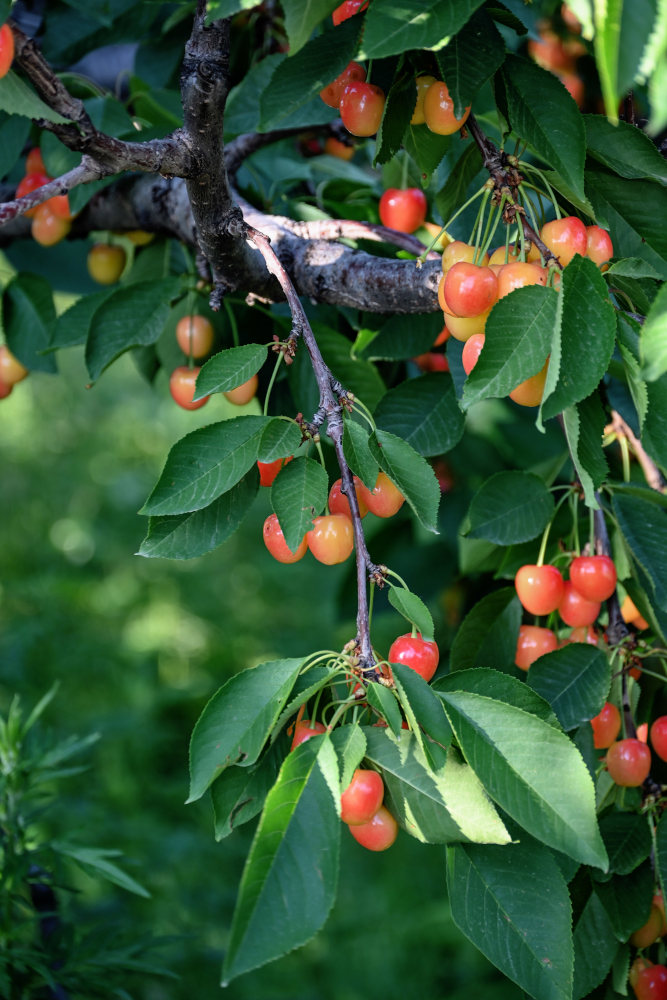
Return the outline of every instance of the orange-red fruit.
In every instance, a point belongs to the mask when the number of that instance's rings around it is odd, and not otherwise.
[[[5,398],[11,393],[13,386],[9,385],[0,379],[0,400]]]
[[[366,72],[365,68],[355,61],[351,61],[345,69],[330,83],[320,91],[320,96],[324,103],[333,108],[338,108],[343,92],[348,84],[354,81],[365,81],[366,77]],[[325,143],[325,151],[330,152],[326,148]],[[347,149],[351,147],[344,147]]]
[[[415,84],[417,91],[417,96],[414,111],[410,123],[412,125],[422,124],[425,122],[424,109],[424,99],[426,92],[432,84],[436,82],[436,78],[429,75],[423,75],[416,78]]]
[[[263,539],[266,546],[269,551],[277,561],[287,564],[295,563],[303,557],[307,550],[307,543],[305,535],[294,552],[288,547],[278,520],[277,516],[274,512],[266,518],[263,527]]]
[[[587,252],[587,234],[585,224],[577,217],[571,216],[549,221],[543,226],[540,235],[543,242],[559,260],[562,266],[566,266],[577,253],[584,257]]]
[[[16,190],[16,198],[20,198],[33,192],[48,183],[50,179],[46,173],[30,173],[23,177],[19,183]],[[30,218],[34,217],[38,206],[33,207],[24,213],[26,217]]]
[[[5,23],[0,29],[0,78],[4,77],[9,71],[14,57],[14,37],[11,27]]]
[[[612,744],[606,755],[606,764],[608,772],[616,784],[623,787],[636,787],[642,784],[650,774],[651,752],[647,745],[636,739],[628,738]]]
[[[485,334],[473,334],[464,344],[462,355],[462,364],[466,374],[468,376],[477,363],[485,342]]]
[[[633,965],[629,978],[638,1000],[667,1000],[667,967],[660,964],[653,965],[645,960],[637,959]],[[643,968],[635,973],[633,983],[633,972],[640,961],[644,963]]]
[[[642,630],[648,628],[650,624],[643,617],[630,597],[627,594],[621,605],[621,614],[625,622],[629,624],[633,624],[638,630]]]
[[[349,557],[354,547],[354,537],[351,519],[343,514],[331,514],[318,516],[313,521],[313,528],[306,533],[307,546],[317,560],[327,565],[339,564]]]
[[[655,752],[662,760],[667,761],[667,716],[660,716],[653,721],[650,730],[650,736],[651,744]]]
[[[382,804],[384,793],[384,784],[382,778],[378,772],[372,770],[359,768],[354,771],[352,780],[347,788],[341,795],[341,820],[348,825],[357,825],[368,823],[377,812]]]
[[[394,816],[382,805],[370,821],[364,824],[347,827],[356,841],[369,850],[378,852],[388,849],[395,842],[398,832],[398,825]]]
[[[441,263],[443,274],[446,274],[453,264],[460,262],[475,263],[481,265],[485,265],[489,263],[489,257],[486,253],[480,258],[475,261],[475,245],[466,244],[462,241],[454,240],[447,245],[442,253]]]
[[[314,736],[326,732],[326,727],[320,722],[311,723],[310,719],[303,719],[296,724],[291,746],[292,751],[297,746]]]
[[[614,743],[621,729],[621,716],[619,710],[614,704],[606,702],[600,712],[591,720],[591,724],[593,731],[594,743],[595,749],[607,749]]]
[[[558,646],[558,641],[556,636],[551,630],[537,626],[521,625],[519,631],[515,661],[516,666],[527,671],[535,660],[547,653],[555,650]]]
[[[53,246],[63,240],[68,233],[71,227],[70,219],[54,214],[51,209],[51,202],[55,199],[51,199],[36,208],[32,219],[31,232],[33,239],[41,245],[46,246]]]
[[[362,137],[368,137],[376,134],[381,122],[386,100],[383,90],[376,85],[363,82],[352,82],[346,86],[341,96],[339,108],[342,122],[351,134]]]
[[[617,580],[617,572],[612,559],[607,555],[576,556],[570,565],[569,572],[570,580],[580,594],[591,601],[598,601],[607,600],[615,591]]]
[[[423,106],[423,112],[426,125],[433,132],[440,135],[449,135],[459,130],[466,121],[471,110],[470,106],[466,107],[461,118],[456,118],[454,111],[454,103],[450,95],[446,83],[442,81],[435,81],[425,92]]]
[[[353,146],[349,146],[332,136],[325,139],[324,148],[324,152],[329,155],[348,161],[353,158],[355,150]]]
[[[368,0],[344,0],[332,13],[332,22],[336,26],[354,15],[358,12],[362,12],[368,8]]]
[[[0,381],[6,386],[10,388],[15,384],[23,380],[29,374],[29,370],[12,354],[6,344],[0,344]]]
[[[634,931],[630,937],[630,944],[638,948],[646,948],[658,940],[662,933],[663,919],[663,915],[658,906],[652,904],[648,919],[644,925]]]
[[[370,490],[359,480],[357,492],[369,511],[377,516],[385,518],[393,516],[404,503],[405,497],[384,472],[379,472],[374,489]]]
[[[210,397],[206,396],[195,401],[193,400],[196,386],[196,379],[200,371],[199,367],[178,366],[171,374],[169,383],[170,393],[177,404],[187,410],[196,410],[206,404]]]
[[[611,239],[608,233],[600,227],[595,225],[586,227],[587,237],[587,248],[586,253],[589,258],[593,260],[596,264],[601,265],[610,260],[613,256],[613,247]]]
[[[283,466],[292,460],[293,456],[289,456],[277,459],[271,462],[262,462],[258,460],[257,464],[260,476],[260,486],[270,487]]]
[[[546,615],[556,610],[561,602],[565,588],[565,583],[560,572],[554,565],[534,565],[528,564],[519,568],[515,576],[515,588],[523,607],[532,615]]]
[[[379,204],[379,211],[380,219],[383,225],[401,232],[412,233],[422,226],[425,220],[428,204],[424,192],[418,188],[399,189],[395,188],[389,188],[382,194]]]
[[[405,665],[416,672],[428,683],[434,675],[437,669],[439,661],[439,650],[437,644],[433,641],[423,639],[420,632],[413,636],[410,632],[396,638],[389,649],[388,659],[390,663]]]
[[[489,266],[479,266],[461,260],[450,267],[445,278],[444,295],[449,308],[459,317],[475,317],[491,308],[498,298],[498,278]]]
[[[46,168],[42,156],[41,151],[39,147],[35,147],[27,153],[25,171],[26,175],[33,173],[39,173],[46,174]]]
[[[527,47],[528,51],[536,63],[546,69],[552,71],[572,70],[574,63],[573,58],[565,49],[562,41],[555,32],[548,30],[541,30],[539,40],[529,40]]]
[[[335,481],[330,490],[328,500],[328,507],[331,514],[341,514],[351,519],[352,515],[350,505],[347,496],[342,490],[342,478]],[[358,503],[360,516],[365,517],[368,512],[368,508],[362,499],[359,492],[361,483],[358,477],[354,476],[353,480]]]
[[[563,621],[568,625],[574,627],[590,625],[596,620],[600,612],[600,601],[590,601],[580,593],[571,581],[565,581],[563,595],[558,606],[558,611]]]
[[[186,315],[179,320],[176,326],[176,339],[183,353],[195,359],[201,358],[210,352],[214,341],[214,330],[209,320],[200,315]]]
[[[509,398],[519,405],[534,407],[539,405],[542,399],[548,368],[549,360],[548,357],[541,371],[522,382],[509,393]]]
[[[547,278],[546,269],[532,263],[519,261],[502,265],[498,274],[498,299],[502,298],[517,288],[532,285],[546,285]]]
[[[244,405],[251,401],[256,395],[258,386],[258,376],[255,374],[245,382],[238,386],[230,390],[224,392],[223,394],[228,401],[235,405],[240,406]]]

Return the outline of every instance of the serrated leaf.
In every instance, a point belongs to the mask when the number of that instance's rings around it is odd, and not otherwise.
[[[273,726],[272,742],[278,738],[287,721],[292,718],[307,701],[335,679],[333,668],[327,665],[311,667],[297,677],[287,703]],[[293,731],[290,725],[287,731],[291,735]]]
[[[211,393],[224,392],[240,386],[260,370],[267,358],[267,350],[265,346],[257,344],[246,344],[219,352],[211,358],[202,366],[196,381],[196,388],[193,400],[198,400]]]
[[[516,471],[505,471],[491,476],[480,488],[472,499],[468,513],[468,536],[475,538],[482,538],[500,545],[508,545],[528,541],[542,532],[553,516],[554,510],[553,496],[540,478],[531,473]]]
[[[593,893],[589,898],[575,925],[573,937],[575,962],[574,967],[573,1000],[578,1000],[587,995],[602,982],[610,968],[618,947],[614,929],[607,913],[599,898]]]
[[[451,147],[452,143],[452,136],[441,136],[433,132],[424,124],[410,125],[404,134],[403,141],[406,151],[416,163],[422,176],[422,182],[426,184],[430,183],[431,176]]]
[[[387,723],[392,731],[399,736],[401,734],[403,721],[396,697],[394,693],[379,683],[369,682],[367,689],[367,700],[369,705],[374,708]]]
[[[660,608],[667,609],[667,582],[664,571],[664,554],[667,549],[667,513],[657,506],[635,497],[618,495],[613,498],[613,507],[621,533],[633,557],[645,573],[652,588],[654,599]]]
[[[442,753],[436,753],[435,743],[439,749],[445,749],[451,745],[452,732],[441,701],[430,685],[412,668],[400,663],[392,665],[392,671],[400,701],[409,720],[412,729],[432,767],[437,768],[436,760],[442,759]],[[423,740],[421,732],[422,730],[431,740]]]
[[[11,279],[5,288],[2,298],[3,327],[8,347],[20,362],[31,371],[40,371],[53,373],[57,370],[55,359],[52,355],[42,353],[49,343],[52,329],[55,323],[55,311],[52,286],[45,278],[29,273],[22,273]]]
[[[371,453],[369,446],[369,436],[365,428],[350,419],[346,419],[344,424],[343,439],[343,449],[346,460],[351,469],[369,489],[373,489],[377,480],[379,469],[379,465]]]
[[[514,706],[499,702],[492,698],[466,692],[441,691],[440,695],[463,755],[475,771],[491,798],[534,837],[580,862],[605,869],[607,865],[606,852],[597,827],[593,783],[583,760],[569,739],[539,718]]]
[[[300,446],[302,438],[301,432],[298,426],[294,421],[276,417],[270,420],[261,435],[258,452],[258,461],[267,463],[275,460],[293,455]]]
[[[436,56],[441,72],[441,78],[445,81],[454,104],[454,113],[458,119],[463,116],[465,108],[470,106],[477,93],[486,81],[490,79],[502,64],[505,56],[505,44],[495,25],[486,12],[478,10]]]
[[[649,263],[638,258],[626,258],[612,263],[605,272],[604,276],[613,286],[615,277],[648,278],[660,280],[660,274]]]
[[[400,150],[403,136],[410,123],[413,114],[417,96],[414,77],[411,73],[401,75],[395,78],[387,94],[385,107],[381,123],[378,130],[374,165],[387,163]]]
[[[188,513],[154,517],[150,518],[146,537],[142,542],[137,554],[142,556],[178,559],[187,559],[202,555],[217,547],[232,535],[247,515],[259,487],[259,480],[256,470],[252,469],[242,480],[203,509]]]
[[[620,875],[629,875],[650,855],[652,847],[651,834],[649,829],[647,816],[624,812],[615,811],[600,817],[600,831],[609,857],[610,871]]]
[[[271,503],[280,523],[286,543],[293,552],[297,549],[307,531],[312,529],[314,517],[321,513],[327,501],[328,479],[326,472],[320,463],[306,457],[297,457],[283,468],[271,487]]]
[[[466,691],[470,693],[483,695],[516,707],[534,715],[559,731],[561,727],[550,705],[527,685],[516,677],[502,673],[496,669],[480,668],[462,670],[437,679],[433,686],[439,696],[445,691]]]
[[[530,669],[527,676],[527,683],[551,705],[565,731],[569,731],[588,721],[598,714],[605,702],[611,685],[611,668],[607,657],[600,649],[584,643],[570,643],[564,647],[542,656]]]
[[[422,600],[415,594],[404,588],[391,586],[388,595],[389,602],[407,621],[415,626],[425,640],[432,641],[434,633],[433,619],[428,609]]]
[[[594,158],[621,176],[631,179],[650,179],[667,186],[667,165],[654,144],[642,130],[624,121],[620,121],[614,126],[605,116],[588,114],[583,116],[586,133],[587,152]]]
[[[367,743],[363,728],[359,724],[337,726],[331,733],[331,740],[337,756],[340,774],[340,787],[343,791],[349,786],[355,771],[360,765],[365,755]]]
[[[608,467],[602,448],[602,435],[606,420],[602,405],[596,393],[588,399],[562,412],[563,425],[575,470],[583,488],[586,505],[593,510],[598,509],[595,492],[605,479],[608,473]]]
[[[108,859],[112,857],[118,857],[122,852],[112,849],[103,849],[81,846],[66,842],[55,841],[51,845],[56,851],[72,859],[84,869],[104,878],[108,881],[134,894],[150,899],[150,894],[144,887],[115,864]]]
[[[59,124],[70,124],[69,120],[56,112],[44,102],[28,84],[11,69],[0,81],[0,109],[10,115],[19,115],[33,119],[42,119]]]
[[[117,289],[100,304],[92,319],[85,355],[87,368],[92,380],[96,380],[113,361],[130,348],[153,345],[159,338],[169,317],[171,298],[178,293],[179,284],[172,279],[159,282],[151,281],[137,283]]]
[[[640,429],[643,425],[646,417],[649,402],[647,385],[641,377],[639,364],[633,353],[620,343],[618,347],[622,360],[628,387],[639,419]]]
[[[279,74],[283,65],[289,65],[287,56],[279,53],[272,53],[253,65],[238,85],[232,89],[225,108],[224,125],[226,135],[234,135],[248,131],[260,131],[261,104],[262,96],[269,87],[274,76]],[[291,112],[280,121],[279,127],[284,128],[305,127],[325,124],[335,119],[338,111],[325,105],[317,92],[310,97],[296,104]],[[328,83],[335,77],[332,76],[324,82]],[[352,52],[347,61],[353,58]],[[291,159],[292,165],[297,161]]]
[[[552,854],[543,845],[532,843],[515,843],[502,847],[459,845],[447,849],[447,884],[453,919],[457,926],[490,961],[531,996],[544,1000],[571,1000],[573,957],[570,902],[566,884]]]
[[[310,738],[290,753],[284,762],[277,781],[269,793],[243,872],[222,974],[222,984],[227,985],[232,979],[279,957],[310,939],[323,925],[334,903],[338,876],[340,833],[340,793],[336,755],[329,737]]]
[[[661,469],[663,473],[667,473],[667,375],[663,375],[655,381],[645,384],[648,400],[648,407],[642,430],[642,442],[646,451]]]
[[[290,57],[297,53],[309,39],[314,29],[337,5],[335,0],[283,0],[282,6],[285,19],[285,27],[289,40]]]
[[[206,705],[194,728],[190,743],[190,790],[187,802],[196,801],[225,769],[233,765],[248,766],[256,762],[291,691],[303,661],[299,657],[264,663],[235,675],[222,686]]]
[[[464,433],[465,420],[458,405],[451,377],[442,373],[428,373],[413,379],[407,380],[385,394],[374,412],[374,418],[378,427],[392,431],[410,444],[416,451],[425,456],[440,455],[452,449],[460,440]]]
[[[380,467],[405,496],[406,500],[424,527],[428,530],[437,533],[437,514],[440,497],[440,489],[432,467],[405,441],[393,434],[379,428],[369,439],[369,448]]]
[[[585,131],[581,115],[574,101],[560,81],[551,73],[527,60],[514,55],[508,55],[500,72],[503,81],[509,118],[513,132],[531,145],[538,155],[561,175],[578,197],[584,198]]]
[[[200,428],[187,435],[175,444],[170,451],[162,474],[140,513],[153,515],[186,513],[202,509],[241,480],[255,463],[261,435],[270,418],[251,415],[245,415]]]
[[[663,285],[654,301],[642,327],[640,341],[640,347],[642,363],[642,375],[649,381],[655,381],[667,372],[667,285]]]
[[[612,238],[615,255],[619,257],[636,257],[649,262],[662,278],[667,278],[667,228],[662,223],[667,214],[667,188],[660,184],[641,180],[628,180],[606,172],[588,169],[586,173],[586,192],[597,217],[603,218]]]
[[[514,587],[499,590],[486,595],[468,612],[456,633],[450,655],[450,671],[458,671],[478,666],[491,667],[501,670],[511,669],[515,659],[518,634],[523,612]]]
[[[84,296],[78,300],[58,317],[53,328],[48,348],[52,350],[85,344],[89,334],[90,328],[94,315],[101,304],[113,294],[113,290],[103,290],[99,292]]]
[[[215,840],[219,841],[230,835],[234,830],[255,817],[262,809],[268,793],[275,783],[282,760],[282,750],[274,744],[255,766],[227,768],[214,782],[210,789],[214,815]]]
[[[633,932],[644,925],[649,918],[655,886],[655,878],[650,863],[644,863],[633,871],[631,875],[614,875],[609,879],[595,884],[595,893],[604,907],[614,935],[618,941],[626,942]]]
[[[605,0],[604,4],[594,3],[595,34],[593,39],[596,62],[599,75],[606,114],[610,121],[615,124],[618,120],[618,106],[620,97],[618,79],[618,70],[623,4],[623,0]]]
[[[28,119],[14,115],[10,115],[0,112],[0,177],[6,177],[20,156],[28,139],[31,123]],[[0,12],[0,23],[5,22]]]
[[[375,333],[373,337],[362,350],[363,357],[367,360],[398,360],[410,358],[430,350],[443,326],[441,316],[437,314],[404,315],[398,314],[390,317],[364,314],[361,332]]]
[[[401,5],[385,4],[371,4],[367,13],[363,42],[363,54],[365,58],[373,59],[402,53],[409,49],[438,49],[453,35],[460,30],[477,8],[481,6],[483,0],[456,0],[452,3],[439,0],[402,0]]]

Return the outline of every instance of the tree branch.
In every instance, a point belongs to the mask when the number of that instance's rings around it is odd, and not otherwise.
[[[651,488],[663,494],[667,492],[667,485],[664,478],[656,465],[646,452],[640,440],[634,433],[632,429],[623,419],[617,411],[612,410],[612,419],[611,430],[619,437],[624,437],[635,455],[639,463],[647,483]]]

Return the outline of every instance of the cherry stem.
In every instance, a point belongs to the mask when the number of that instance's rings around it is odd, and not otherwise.
[[[550,521],[544,530],[541,542],[536,565],[540,567],[543,565],[546,548],[549,536],[553,521]]]
[[[610,646],[618,646],[630,635],[630,631],[622,617],[616,589],[606,601],[609,619],[607,630],[607,636]],[[593,531],[593,552],[611,557],[611,546],[600,495],[597,491],[594,495],[599,508],[592,511]],[[627,693],[626,689],[627,684],[625,671],[622,678],[625,699]]]
[[[224,297],[223,303],[230,325],[234,346],[239,346],[239,338],[238,327],[231,304]]]
[[[285,356],[284,351],[279,351],[275,363],[274,367],[266,392],[263,410],[263,414],[265,417],[268,413],[268,406],[272,390],[279,370],[280,365]]]

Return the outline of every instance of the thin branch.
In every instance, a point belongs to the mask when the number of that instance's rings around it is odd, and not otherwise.
[[[360,239],[388,243],[418,256],[426,249],[424,244],[416,237],[378,224],[348,220],[325,219],[305,222],[296,222],[286,220],[292,224],[287,226],[291,231],[305,239],[335,240],[339,239],[360,240]],[[425,257],[429,260],[441,260],[441,255],[431,250]]]
[[[640,440],[634,433],[632,429],[616,410],[612,410],[612,421],[611,428],[618,437],[624,437],[635,455],[639,463],[647,483],[651,488],[663,494],[667,493],[667,484],[659,469],[646,452]]]
[[[0,204],[0,226],[12,219],[19,217],[32,208],[43,203],[52,197],[66,194],[77,186],[96,180],[115,172],[103,167],[90,157],[84,156],[80,164],[71,170],[30,193],[20,198]]]

